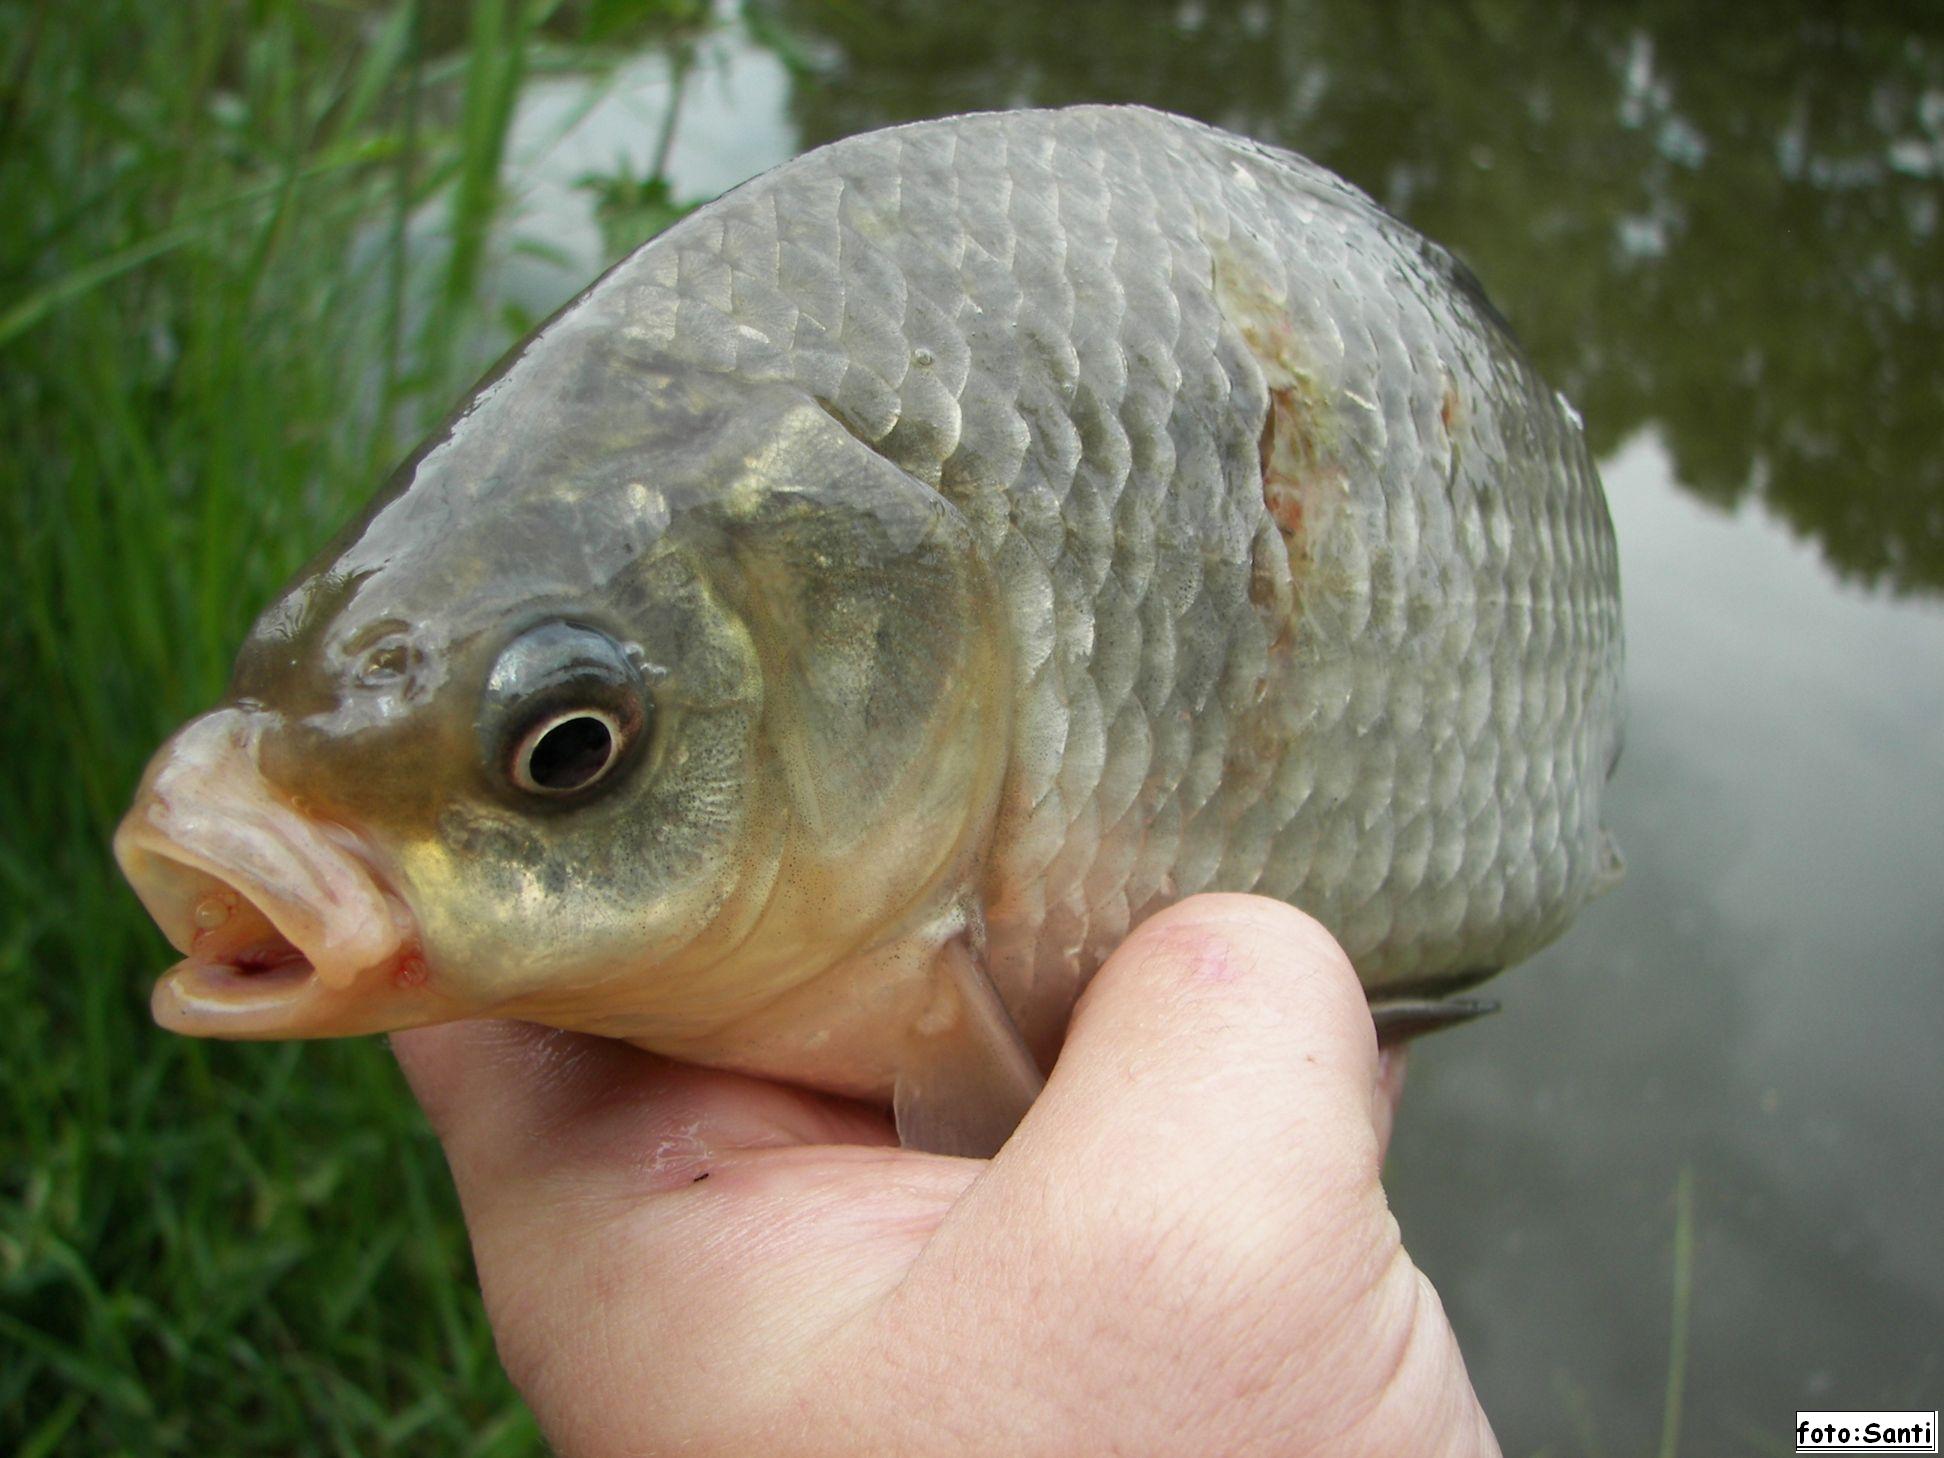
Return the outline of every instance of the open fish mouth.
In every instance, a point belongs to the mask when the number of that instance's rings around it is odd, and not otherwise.
[[[163,975],[152,993],[151,1008],[161,1026],[186,1034],[231,1038],[330,1036],[384,1030],[441,1018],[408,910],[388,889],[351,832],[304,815],[264,779],[256,763],[256,724],[246,711],[225,708],[190,723],[159,752],[115,838],[115,853],[136,892],[183,959]]]
[[[329,940],[308,907],[292,906],[228,868],[193,863],[183,847],[132,837],[118,841],[117,849],[129,878],[183,957],[156,984],[150,1003],[157,1022],[175,1032],[219,1037],[286,1037],[343,1032],[360,1010],[359,984],[391,979],[389,973],[403,967],[408,954],[403,938],[383,939],[348,960],[341,946],[325,952]]]

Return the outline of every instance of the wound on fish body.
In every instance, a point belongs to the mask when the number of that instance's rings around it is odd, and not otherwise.
[[[125,873],[184,957],[155,988],[157,1020],[184,1033],[231,1037],[335,1036],[492,1014],[623,1038],[664,1054],[887,1103],[907,1144],[989,1154],[1032,1101],[1084,983],[1135,923],[1198,890],[1256,891],[1302,905],[1343,941],[1389,1037],[1449,1024],[1483,1005],[1438,995],[1536,951],[1618,872],[1598,812],[1619,732],[1621,642],[1614,538],[1581,432],[1463,269],[1340,180],[1298,157],[1139,107],[953,117],[849,138],[763,175],[648,242],[522,345],[257,621],[225,699],[157,752],[115,841]]]

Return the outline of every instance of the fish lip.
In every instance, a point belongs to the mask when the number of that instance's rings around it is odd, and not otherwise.
[[[259,723],[245,710],[228,708],[192,722],[158,753],[114,839],[114,852],[128,880],[183,960],[165,972],[152,991],[151,1012],[162,1027],[184,1034],[230,1038],[334,1036],[430,1021],[424,962],[412,918],[351,831],[300,812],[263,779],[255,761]]]
[[[135,831],[117,835],[116,854],[182,958],[156,981],[149,1000],[154,1021],[167,1030],[188,1035],[233,1038],[324,1036],[353,1031],[366,1012],[372,984],[411,980],[410,963],[418,956],[415,939],[406,934],[395,900],[373,884],[374,891],[387,905],[389,928],[347,958],[347,947],[322,947],[313,917],[238,869],[153,832]],[[197,907],[215,898],[234,900],[229,923],[207,931],[194,925]],[[171,890],[155,891],[158,875]]]

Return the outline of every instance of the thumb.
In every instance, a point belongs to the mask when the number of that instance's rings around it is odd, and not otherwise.
[[[892,1312],[926,1313],[976,1283],[985,1320],[1014,1324],[985,1345],[1076,1383],[1099,1377],[1100,1391],[1056,1393],[1068,1410],[1116,1411],[1135,1427],[1137,1450],[1242,1450],[1249,1433],[1285,1452],[1434,1452],[1401,1434],[1421,1418],[1427,1435],[1477,1431],[1481,1420],[1435,1295],[1404,1253],[1378,1177],[1397,1073],[1381,1065],[1365,995],[1343,951],[1317,922],[1281,903],[1247,896],[1198,896],[1146,920],[1095,975],[1044,1092],[983,1177],[966,1192],[896,1293]],[[1115,1349],[1168,1353],[1172,1374],[1165,1388],[1128,1388],[1123,1371],[1098,1359],[1105,1333]],[[1177,1398],[1197,1393],[1190,1413]]]
[[[1142,924],[1101,970],[1081,1001],[1050,1083],[1014,1141],[1058,1161],[1080,1161],[1103,1177],[1139,1169],[1166,1170],[1183,1186],[1202,1176],[1229,1187],[1241,1179],[1280,1198],[1328,1179],[1382,1203],[1377,1178],[1401,1070],[1380,1063],[1365,994],[1345,954],[1319,922],[1281,902],[1238,894],[1191,897]]]

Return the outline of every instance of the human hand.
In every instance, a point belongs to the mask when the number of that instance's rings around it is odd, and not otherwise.
[[[1184,902],[1141,925],[1093,979],[1044,1093],[995,1159],[977,1162],[898,1149],[887,1119],[869,1108],[762,1081],[672,1063],[617,1043],[510,1023],[467,1022],[395,1035],[397,1055],[448,1152],[503,1362],[558,1452],[570,1458],[615,1454],[1077,1454],[1473,1455],[1498,1453],[1436,1294],[1403,1249],[1378,1178],[1402,1067],[1378,1055],[1364,996],[1340,948],[1316,922],[1277,902],[1208,895]]]

